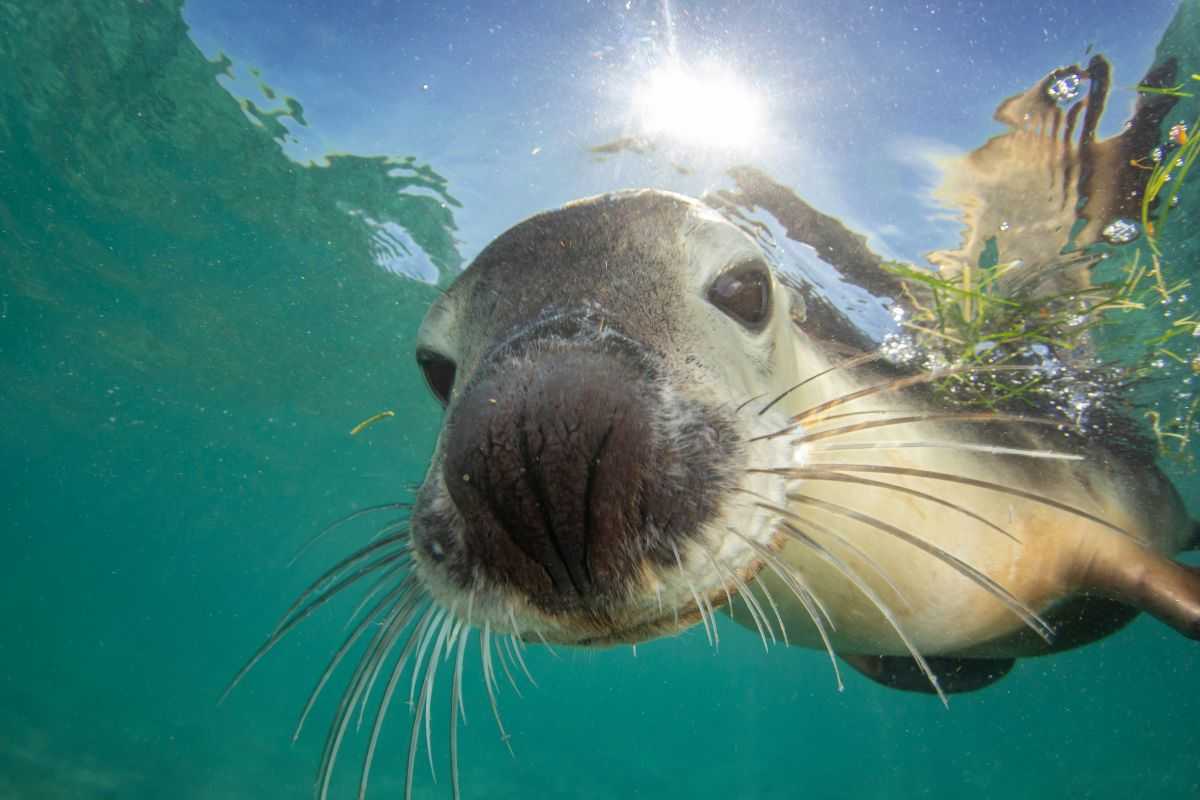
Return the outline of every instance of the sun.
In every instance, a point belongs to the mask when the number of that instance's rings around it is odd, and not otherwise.
[[[733,70],[718,64],[709,64],[690,69],[679,62],[655,69],[633,92],[634,118],[643,135],[653,138],[664,138],[689,147],[708,150],[751,150],[761,141],[765,125],[765,98],[754,87],[742,81]]]

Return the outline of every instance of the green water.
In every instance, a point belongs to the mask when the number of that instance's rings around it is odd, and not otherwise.
[[[215,702],[225,683],[316,569],[349,545],[335,540],[291,570],[286,559],[318,524],[363,505],[396,499],[405,482],[419,481],[440,420],[411,359],[416,325],[436,288],[380,268],[380,248],[390,246],[442,282],[461,267],[455,219],[471,214],[433,165],[400,152],[389,158],[346,155],[305,167],[284,155],[287,127],[305,122],[301,104],[279,96],[272,107],[242,105],[217,81],[232,65],[208,60],[188,37],[179,2],[0,2],[0,456],[5,552],[0,578],[0,798],[219,798],[308,797],[331,704],[325,701],[297,744],[289,744],[290,727],[342,627],[339,612],[319,617],[265,662],[223,707]],[[1025,664],[988,692],[953,698],[949,712],[930,698],[890,692],[851,674],[838,694],[822,653],[762,649],[755,635],[726,624],[717,656],[698,633],[629,650],[549,654],[533,647],[528,657],[539,686],[501,696],[516,759],[499,743],[479,681],[468,680],[462,748],[466,797],[892,798],[897,797],[1200,798],[1200,650],[1160,624],[1146,619],[1095,647]],[[395,797],[402,791],[406,712],[399,708],[381,746],[371,797]],[[1181,73],[1200,72],[1200,9],[1187,2],[1159,50],[1182,58]],[[1200,246],[1182,213],[1169,243],[1175,260],[1195,266]],[[417,796],[450,796],[445,762],[436,788],[419,761]],[[398,415],[359,437],[346,436],[353,424],[386,407]],[[359,752],[353,747],[335,785],[348,797]],[[1185,494],[1196,495],[1200,481],[1181,472]],[[1179,110],[1193,119],[1195,99]]]

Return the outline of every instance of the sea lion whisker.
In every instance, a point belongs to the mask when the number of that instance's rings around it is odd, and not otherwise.
[[[285,626],[291,616],[315,594],[325,593],[329,596],[327,589],[342,573],[359,562],[364,561],[388,547],[399,544],[393,552],[386,555],[401,557],[411,552],[411,545],[406,537],[397,536],[369,544],[350,554],[329,568],[307,586],[292,602],[282,615],[273,632],[277,632]]]
[[[432,741],[432,697],[437,673],[441,665],[440,657],[449,640],[448,635],[452,630],[456,633],[461,624],[451,613],[447,613],[440,623],[438,635],[431,654],[426,664],[424,684],[421,693],[421,702],[424,706],[424,727],[426,748],[431,777],[435,783],[437,782]],[[454,716],[452,711],[450,722],[453,724]]]
[[[292,741],[296,742],[317,700],[340,663],[366,631],[373,625],[377,628],[346,686],[342,701],[346,700],[351,687],[357,686],[360,674],[365,674],[375,663],[374,659],[391,633],[402,629],[411,620],[408,616],[423,599],[423,592],[410,576],[378,603],[350,632],[330,658],[306,700],[292,734]],[[394,622],[403,617],[403,624],[397,627]]]
[[[492,662],[490,621],[485,621],[484,628],[479,632],[481,665],[485,687],[494,718],[498,728],[501,740],[506,746],[512,756],[511,738],[503,724],[497,698],[497,685]]]
[[[938,559],[991,594],[1003,603],[1031,629],[1049,643],[1053,640],[1054,632],[1050,625],[1035,611],[1023,603],[1002,586],[980,571],[942,548],[903,529],[872,516],[833,502],[802,494],[789,494],[789,499],[821,509],[832,514],[856,521],[906,542]]]
[[[557,659],[560,657],[556,649],[549,642],[541,630],[535,630],[534,632],[542,646],[549,652],[551,656]]]
[[[438,633],[437,643],[433,645],[433,651],[425,665],[425,677],[429,686],[422,688],[421,694],[425,704],[425,753],[430,761],[430,773],[434,783],[438,783],[438,773],[433,768],[433,687],[437,681],[438,671],[442,666],[442,652],[449,652],[462,628],[462,620],[456,618],[455,614],[453,612],[446,614]],[[455,728],[455,710],[450,708],[450,727]]]
[[[710,622],[705,612],[705,607],[693,581],[683,568],[682,561],[676,545],[672,541],[671,546],[680,574],[684,579],[686,585],[700,615],[707,640],[710,647],[716,647],[714,640],[713,631],[710,627]]]
[[[759,634],[764,647],[764,652],[769,652],[767,637],[770,636],[771,643],[777,643],[774,631],[771,627],[768,619],[749,586],[744,582],[735,569],[727,567],[729,575],[735,584],[737,595],[743,600]]]
[[[421,726],[426,716],[428,708],[425,698],[431,693],[432,685],[431,679],[436,670],[436,663],[439,655],[436,648],[425,665],[424,679],[421,688],[421,694],[414,706],[414,713],[411,725],[409,745],[407,756],[405,788],[405,800],[411,800],[416,758],[419,743]],[[444,632],[446,609],[438,609],[442,620],[431,623],[430,630],[440,626]],[[414,673],[421,669],[420,657],[414,664]]]
[[[831,470],[827,471],[806,466],[804,480],[810,480],[849,483],[903,493],[948,508],[972,519],[1014,541],[1020,543],[1020,539],[995,523],[963,506],[936,495],[901,485],[859,477]],[[794,514],[776,506],[770,506],[770,510],[795,518]]]
[[[726,598],[726,608],[732,608],[732,597],[721,566],[710,550],[706,547],[701,547],[702,551],[708,560],[721,584],[721,588]]]
[[[509,667],[505,653],[506,649],[506,643],[502,635],[497,634],[497,644],[495,650],[497,658],[503,672],[518,698],[523,699],[523,695]]]
[[[937,440],[925,440],[923,441],[894,441],[863,443],[849,443],[828,445],[812,448],[809,452],[817,453],[874,450],[890,450],[924,448],[949,449],[967,452],[985,453],[991,455],[1006,455],[1050,460],[1083,461],[1085,456],[1048,450],[1016,448]]]
[[[396,640],[409,624],[422,598],[419,593],[413,593],[394,603],[372,638],[346,684],[333,719],[327,732],[322,758],[322,770],[326,768],[332,769],[340,742],[339,729],[343,733],[357,701],[361,696],[371,673],[387,656]],[[314,688],[310,693],[293,734],[292,741],[296,742],[317,699],[341,660],[365,630],[365,626],[351,634],[330,660]]]
[[[330,599],[362,578],[398,559],[401,555],[389,555],[357,571],[333,586],[311,603],[295,613],[289,612],[283,617],[274,630],[234,676],[224,690],[218,700],[218,704],[222,703],[249,672],[270,651],[293,629]]]
[[[419,699],[417,688],[420,678],[420,669],[430,645],[436,637],[438,628],[448,614],[447,609],[439,607],[429,628],[423,634],[418,649],[410,682],[410,690],[407,702],[410,708],[414,708]]]
[[[515,612],[513,605],[510,602],[507,606],[507,614],[511,628],[510,635],[515,636],[519,636],[520,629],[516,619]],[[519,641],[519,639],[515,639],[514,641]]]
[[[1013,372],[1036,372],[1040,367],[1029,365],[968,365],[966,366],[946,368],[898,378],[876,384],[832,398],[803,410],[791,418],[792,425],[765,438],[773,438],[784,434],[798,425],[815,420],[819,421],[823,412],[849,403],[862,398],[899,390],[918,385],[925,384],[951,376],[972,373]]]
[[[785,646],[790,644],[787,633],[786,626],[783,620],[778,606],[774,600],[773,596],[765,583],[757,582],[756,586],[760,589],[767,600],[774,614],[780,629],[780,634]]]
[[[878,562],[868,553],[853,542],[830,528],[796,514],[773,504],[760,502],[760,507],[789,517],[808,526],[833,539],[864,561],[889,587],[906,608],[911,610],[912,606],[901,590]],[[784,535],[792,536],[792,529],[785,527],[783,531]]]
[[[349,627],[361,612],[369,603],[387,584],[397,573],[411,566],[411,560],[402,560],[401,562],[391,565],[380,574],[376,580],[368,589],[347,618],[343,627]]]
[[[359,706],[359,716],[356,731],[361,728],[365,713],[374,685],[387,658],[384,657],[376,659],[361,699]],[[418,600],[410,605],[406,613],[411,613],[415,611]],[[412,619],[406,619],[398,628],[403,629]],[[391,624],[396,615],[383,623],[385,627]]]
[[[534,688],[538,688],[538,684],[532,675],[521,652],[521,644],[514,634],[509,634],[506,638],[507,643],[511,646],[511,652],[514,659],[529,682]]]
[[[1062,429],[1073,429],[1077,426],[1065,420],[1039,416],[1008,414],[993,412],[934,412],[908,415],[879,420],[871,420],[859,423],[805,433],[793,440],[793,444],[807,444],[824,439],[863,431],[913,423],[946,421],[965,424],[976,423],[1010,423],[1046,426]],[[827,421],[833,417],[826,417],[823,421]]]
[[[806,432],[792,440],[793,445],[808,444],[823,439],[850,434],[862,431],[915,423],[947,421],[966,424],[977,423],[985,424],[1002,423],[1037,425],[1063,429],[1077,429],[1069,420],[1041,416],[1009,414],[990,412],[935,412],[895,416]],[[760,435],[749,440],[753,442],[772,439],[801,428],[801,424],[793,420],[784,427],[772,433]],[[853,414],[852,413],[823,416],[809,425],[821,425]],[[885,412],[863,412],[868,413],[889,413]]]
[[[823,607],[815,603],[812,593],[796,570],[790,568],[779,559],[777,555],[764,546],[750,538],[735,532],[741,538],[762,557],[767,565],[793,593],[801,603],[817,630],[830,660],[838,692],[844,691],[844,685],[837,662],[837,657],[831,641],[826,623],[827,617]],[[831,625],[833,620],[828,620]],[[765,584],[761,584],[765,590]]]
[[[1118,526],[1086,511],[1046,496],[985,480],[957,475],[950,473],[913,468],[849,463],[822,463],[819,472],[860,472],[901,475],[962,484],[992,490],[1035,502],[1066,512],[1095,523],[1140,542],[1140,538]],[[804,477],[803,473],[808,468],[794,468],[786,471],[797,477]]]
[[[765,396],[766,393],[760,393],[750,397],[734,408],[734,415],[739,414],[748,406],[756,400],[760,399]]]
[[[352,512],[337,519],[323,528],[304,543],[290,559],[287,566],[291,566],[303,556],[314,545],[330,532],[352,521],[366,515],[386,510],[407,509],[411,507],[411,501],[396,501],[366,507]]]
[[[370,770],[374,757],[383,722],[405,667],[419,639],[423,637],[424,630],[431,622],[435,608],[431,603],[406,641],[405,645],[394,664],[382,697],[376,711],[360,777],[358,797],[361,800],[365,797]]]
[[[761,416],[790,394],[808,384],[828,374],[841,369],[848,369],[881,359],[884,354],[880,351],[873,351],[849,359],[820,371],[787,388],[758,411],[758,415]]]
[[[467,724],[462,688],[462,679],[465,653],[469,638],[469,625],[459,629],[454,670],[452,680],[450,719],[450,752],[452,793],[454,800],[461,798],[460,784],[458,733],[458,716],[461,715],[463,726]],[[456,716],[456,706],[458,711]]]
[[[893,611],[859,574],[842,559],[790,523],[784,522],[784,527],[789,529],[794,540],[808,547],[820,558],[833,567],[848,580],[872,603],[896,633],[911,656],[927,679],[944,706],[948,708],[948,699],[928,663],[900,624]]]
[[[403,532],[407,529],[409,522],[407,517],[398,517],[382,525],[367,541],[368,544],[376,541],[381,537]]]
[[[318,797],[325,800],[333,771],[351,717],[351,713],[364,688],[366,678],[379,659],[385,659],[397,640],[407,628],[411,618],[403,609],[403,604],[399,603],[389,614],[386,624],[380,627],[367,652],[361,659],[343,693],[336,712],[327,732],[317,779]],[[301,725],[318,693],[319,689],[310,696],[310,702],[302,716]],[[332,670],[327,668],[324,680]],[[296,734],[301,730],[299,725]]]

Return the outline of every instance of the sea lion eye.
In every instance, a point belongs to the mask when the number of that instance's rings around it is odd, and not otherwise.
[[[751,261],[737,266],[719,275],[710,287],[707,296],[709,301],[724,313],[748,327],[757,328],[762,326],[768,318],[770,309],[770,275],[765,265],[757,261]]]
[[[428,386],[431,391],[443,406],[447,405],[456,375],[456,366],[453,361],[441,355],[429,350],[419,349],[416,355],[417,362],[422,371]]]

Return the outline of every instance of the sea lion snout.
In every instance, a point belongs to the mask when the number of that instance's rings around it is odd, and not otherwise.
[[[468,390],[457,405],[451,419],[444,468],[445,485],[466,524],[464,548],[475,556],[472,560],[535,597],[577,600],[612,590],[618,569],[615,554],[623,549],[624,539],[640,527],[643,485],[657,460],[651,423],[651,411],[636,386],[644,381],[618,357],[588,349],[573,349],[505,362]]]

